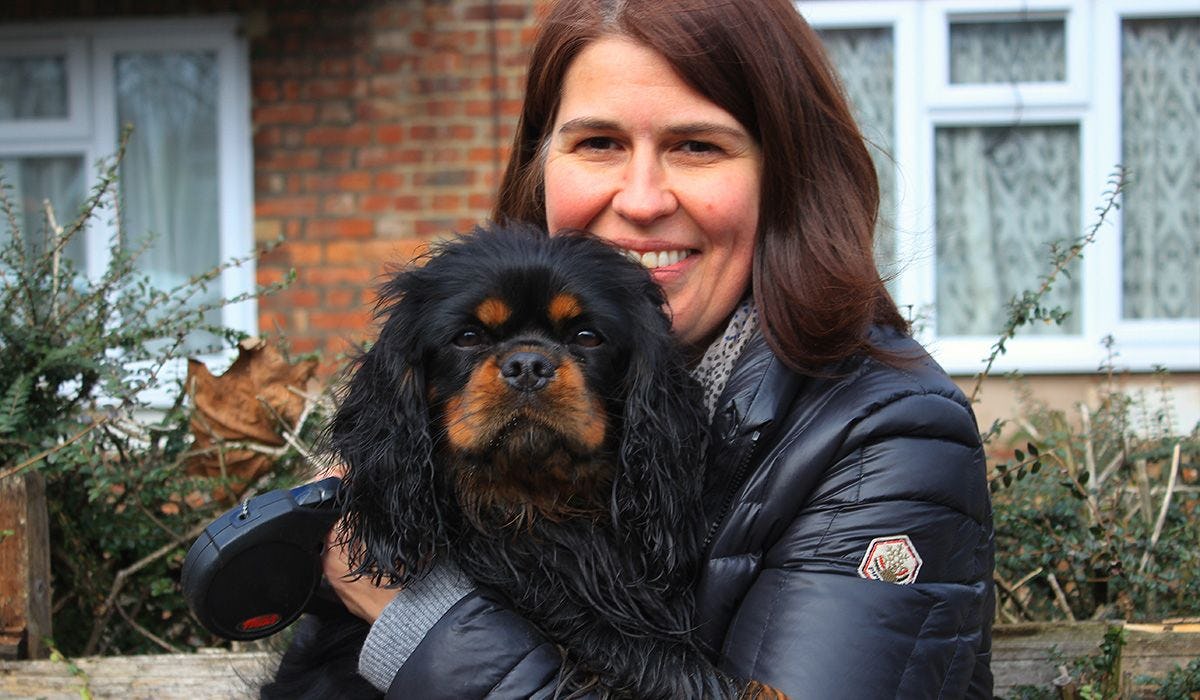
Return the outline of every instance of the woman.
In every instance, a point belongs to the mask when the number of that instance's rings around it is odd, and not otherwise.
[[[879,277],[871,254],[879,191],[869,154],[815,35],[787,0],[686,0],[562,0],[549,12],[531,58],[527,95],[510,164],[499,194],[495,218],[543,222],[551,231],[579,227],[641,256],[666,292],[676,335],[695,355],[712,420],[706,482],[707,562],[697,582],[698,634],[718,672],[763,683],[794,697],[991,697],[992,530],[982,450],[969,404],[913,340]],[[394,697],[516,697],[537,695],[553,687],[558,662],[533,626],[444,567],[401,593],[344,580],[345,562],[330,554],[326,570],[350,609],[374,624],[360,660],[360,672]]]

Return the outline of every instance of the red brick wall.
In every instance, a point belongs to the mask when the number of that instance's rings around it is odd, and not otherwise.
[[[405,263],[425,241],[456,231],[465,231],[489,215],[499,175],[505,165],[523,89],[524,67],[538,12],[546,0],[378,0],[374,2],[302,3],[285,0],[121,0],[110,3],[81,0],[16,0],[0,20],[46,20],[239,13],[250,45],[254,163],[255,239],[260,242],[285,241],[258,263],[259,283],[271,283],[296,271],[296,280],[286,291],[259,300],[261,333],[284,333],[293,352],[320,351],[328,366],[352,343],[367,337],[374,287],[389,263]]]
[[[422,242],[455,231],[465,231],[488,216],[499,176],[505,164],[523,89],[524,65],[536,17],[534,2],[428,1],[379,3],[367,9],[346,10],[329,3],[317,11],[270,12],[252,41],[253,114],[255,161],[256,238],[264,242],[282,236],[286,243],[259,263],[260,282],[273,282],[295,268],[298,278],[288,291],[260,302],[260,328],[267,333],[282,328],[295,352],[319,350],[330,360],[369,325],[372,290],[387,262],[405,262]]]

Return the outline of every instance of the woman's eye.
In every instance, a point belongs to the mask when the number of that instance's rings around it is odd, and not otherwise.
[[[584,139],[578,143],[578,147],[584,150],[601,151],[614,149],[615,144],[612,138],[598,136]]]
[[[587,348],[591,348],[599,346],[603,341],[599,334],[591,330],[584,329],[577,332],[572,339],[572,343]]]
[[[484,340],[482,333],[472,330],[465,330],[458,334],[452,341],[455,346],[464,348],[471,347],[475,347],[482,344]]]
[[[680,149],[688,153],[703,154],[711,154],[720,152],[721,148],[711,143],[699,141],[687,141],[680,144]]]

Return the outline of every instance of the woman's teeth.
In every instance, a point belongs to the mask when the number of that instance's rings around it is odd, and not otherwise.
[[[641,264],[648,269],[652,269],[676,264],[687,257],[691,254],[691,250],[679,250],[650,252],[640,253],[630,250],[626,250],[626,255],[632,260]]]

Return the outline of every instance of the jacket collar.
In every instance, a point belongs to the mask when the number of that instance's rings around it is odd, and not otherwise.
[[[705,541],[707,545],[728,508],[732,498],[748,474],[754,449],[763,437],[774,429],[797,393],[803,378],[785,366],[773,353],[760,333],[749,342],[736,363],[728,383],[719,401],[709,432],[703,495],[703,508],[710,527]]]
[[[712,425],[711,436],[722,443],[729,443],[756,433],[763,434],[787,408],[799,387],[802,377],[785,366],[772,352],[760,332],[749,343],[742,353],[718,402]]]

